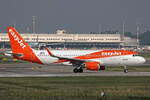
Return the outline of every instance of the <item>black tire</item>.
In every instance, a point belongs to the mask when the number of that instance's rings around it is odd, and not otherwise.
[[[78,73],[78,69],[76,67],[73,71],[74,73]]]
[[[81,68],[77,70],[79,71],[78,72],[82,73],[83,71],[83,69]]]
[[[128,73],[128,69],[124,69],[124,73]]]

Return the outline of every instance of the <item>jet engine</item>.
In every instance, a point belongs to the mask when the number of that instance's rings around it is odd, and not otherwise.
[[[105,66],[99,66],[101,65],[97,62],[86,62],[85,65],[86,69],[89,70],[95,70],[96,71],[101,70],[105,70]]]

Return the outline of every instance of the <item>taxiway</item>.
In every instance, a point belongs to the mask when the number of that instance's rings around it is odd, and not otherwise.
[[[72,72],[73,68],[72,66],[56,65],[41,65],[30,63],[20,63],[18,64],[0,64],[0,77],[61,77],[78,76],[150,76],[150,72],[132,72],[126,73],[122,72],[106,71],[90,71],[84,70],[84,73],[74,73]]]

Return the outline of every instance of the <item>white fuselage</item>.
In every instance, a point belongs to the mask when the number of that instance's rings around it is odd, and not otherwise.
[[[132,65],[137,65],[141,64],[145,62],[145,59],[144,58],[140,56],[128,55],[120,55],[120,56],[104,57],[102,58],[88,59],[88,61],[97,62],[101,63],[100,64],[100,65],[107,66],[117,66]],[[100,51],[103,51],[101,50],[51,50],[51,53],[55,55],[56,56],[67,58],[74,58],[76,57],[85,55]],[[46,50],[33,50],[33,51],[43,64],[51,64],[59,61],[59,59],[55,57],[50,56]],[[69,62],[63,62],[61,64],[71,65],[70,64]]]

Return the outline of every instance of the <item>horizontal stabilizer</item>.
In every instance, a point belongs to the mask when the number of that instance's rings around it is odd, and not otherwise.
[[[6,56],[11,56],[22,57],[24,55],[21,53],[12,53],[12,51],[9,51],[4,53]]]

